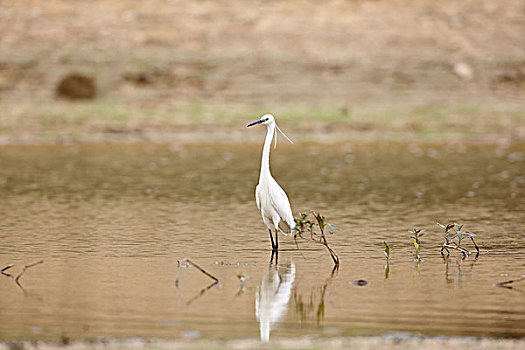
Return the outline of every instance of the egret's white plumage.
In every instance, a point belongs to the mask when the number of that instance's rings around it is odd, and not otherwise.
[[[261,213],[262,219],[269,229],[272,242],[272,247],[275,252],[278,248],[277,233],[278,229],[284,234],[290,233],[295,226],[295,222],[293,216],[289,200],[286,194],[272,176],[270,170],[270,148],[273,137],[277,130],[288,140],[293,142],[279,129],[272,114],[266,114],[259,119],[247,126],[262,124],[267,126],[267,132],[263,148],[259,181],[255,193],[257,206]],[[274,245],[271,230],[272,224],[275,230],[276,242]],[[275,145],[276,147],[277,136],[276,134]]]

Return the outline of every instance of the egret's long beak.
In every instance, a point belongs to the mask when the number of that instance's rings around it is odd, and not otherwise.
[[[255,121],[247,125],[247,127],[248,127],[262,123],[263,123],[263,120],[261,119],[256,121]]]

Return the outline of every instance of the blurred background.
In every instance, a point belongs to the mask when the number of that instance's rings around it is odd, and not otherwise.
[[[260,141],[260,133],[246,133],[244,126],[264,112],[271,112],[294,139],[317,140],[411,140],[432,141],[465,140],[475,142],[506,143],[520,141],[525,137],[525,3],[521,0],[425,0],[419,1],[397,0],[258,1],[252,0],[172,1],[46,1],[4,0],[0,3],[0,144],[115,141],[196,142]]]
[[[519,289],[493,288],[493,284],[521,277],[525,259],[523,227],[525,214],[525,0],[101,0],[0,0],[0,267],[15,265],[0,282],[0,350],[5,341],[49,339],[62,342],[105,337],[216,339],[223,348],[233,348],[222,339],[259,338],[259,328],[255,314],[255,296],[267,279],[270,242],[253,197],[265,127],[245,128],[264,113],[274,113],[281,128],[297,144],[288,146],[282,138],[271,168],[291,200],[294,213],[320,211],[341,229],[328,240],[341,259],[343,268],[335,276],[325,247],[300,241],[297,247],[290,236],[281,238],[280,264],[295,260],[293,289],[288,312],[276,303],[284,319],[271,335],[289,339],[399,333],[400,337],[427,335],[484,337],[523,337],[525,308]],[[458,251],[443,259],[443,230],[434,223],[459,222],[476,235],[482,254],[462,260]],[[222,280],[219,288],[207,287],[208,277],[187,269],[178,288],[178,262],[187,256]],[[414,259],[414,245],[407,230],[429,229],[422,251],[425,261]],[[28,270],[19,286],[13,279],[28,263],[46,261]],[[392,267],[384,259],[385,242],[396,247]],[[33,347],[28,343],[6,343],[9,349]],[[366,287],[353,284],[361,279],[370,282]]]

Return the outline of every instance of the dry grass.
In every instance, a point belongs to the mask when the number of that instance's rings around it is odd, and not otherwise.
[[[63,1],[43,2],[25,0],[0,2],[0,141],[4,143],[23,142],[92,141],[149,139],[159,141],[185,135],[182,139],[198,141],[213,139],[229,142],[231,130],[265,112],[272,111],[286,124],[302,126],[297,132],[307,139],[320,138],[323,133],[332,132],[335,139],[457,139],[463,137],[493,141],[522,140],[525,136],[525,6],[521,0],[499,1],[365,1],[227,1],[100,1],[96,3]],[[60,78],[70,72],[86,73],[96,79],[99,93],[93,102],[73,103],[56,99],[53,91]],[[222,125],[214,133],[208,131],[212,124]]]

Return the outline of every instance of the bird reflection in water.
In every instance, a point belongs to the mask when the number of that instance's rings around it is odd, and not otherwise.
[[[292,287],[295,280],[295,274],[296,270],[293,261],[280,266],[278,264],[276,254],[275,264],[273,264],[274,253],[269,264],[267,273],[263,278],[256,294],[255,307],[256,317],[260,325],[260,333],[261,341],[268,342],[270,337],[270,331],[281,318],[286,314],[292,290]]]

